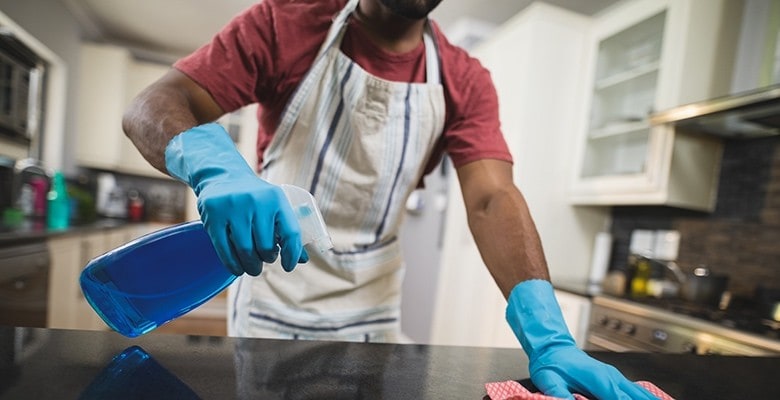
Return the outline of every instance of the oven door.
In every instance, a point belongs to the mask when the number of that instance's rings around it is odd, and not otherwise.
[[[46,327],[47,317],[49,266],[50,259],[45,241],[23,244],[0,248],[0,325],[31,327]]]
[[[612,338],[594,333],[590,333],[587,338],[585,350],[598,351],[623,352],[649,352],[652,350],[635,343],[628,343],[615,338]]]

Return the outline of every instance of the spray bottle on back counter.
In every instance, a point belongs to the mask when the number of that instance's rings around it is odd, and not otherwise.
[[[222,264],[201,222],[192,221],[157,231],[130,242],[89,262],[80,277],[81,287],[88,302],[109,327],[128,337],[140,336],[198,307],[222,291],[237,278]],[[332,247],[323,219],[312,195],[305,190],[291,185],[281,185],[299,221],[304,246],[310,251],[324,252]]]

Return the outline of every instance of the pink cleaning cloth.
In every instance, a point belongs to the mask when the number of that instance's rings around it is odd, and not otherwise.
[[[491,400],[555,400],[559,398],[549,396],[539,393],[532,393],[518,382],[510,380],[510,381],[486,383],[485,385],[487,393]],[[645,381],[638,381],[637,384],[646,389],[660,400],[675,400],[652,383]],[[574,394],[575,400],[588,400],[586,397],[579,394]]]

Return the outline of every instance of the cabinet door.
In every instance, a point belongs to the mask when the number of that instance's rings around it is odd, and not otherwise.
[[[133,227],[123,227],[121,228],[113,229],[106,232],[104,236],[104,245],[101,254],[110,251],[119,247],[127,243],[136,237],[136,229]]]
[[[75,322],[77,311],[76,303],[81,295],[77,277],[81,270],[79,266],[81,261],[80,246],[80,238],[76,236],[65,237],[50,239],[48,243],[51,256],[50,275],[48,299],[48,316],[47,327],[61,329],[76,329]]]
[[[102,233],[82,236],[70,236],[51,239],[49,245],[52,261],[50,268],[50,284],[48,304],[48,327],[66,329],[105,330],[108,329],[83,296],[79,283],[80,273],[91,258],[105,251],[105,239]]]
[[[107,326],[91,307],[84,296],[78,284],[81,271],[92,259],[110,250],[107,242],[107,238],[105,232],[98,232],[93,234],[83,235],[80,240],[80,247],[81,257],[76,267],[77,273],[72,279],[76,283],[78,296],[75,305],[76,310],[75,323],[78,329],[93,330],[108,330]]]
[[[125,90],[125,97],[122,108],[126,108],[130,103],[141,91],[160,78],[170,69],[167,65],[152,63],[135,61],[131,61],[128,66],[128,71]],[[122,172],[139,175],[155,177],[166,177],[168,176],[158,171],[147,162],[129,139],[122,133],[120,148],[120,162],[118,169]]]
[[[131,100],[146,87],[164,75],[170,69],[167,65],[135,60],[127,49],[115,46],[91,44],[83,44],[81,50],[81,65],[79,83],[77,162],[81,165],[101,169],[118,171],[130,174],[163,178],[168,178],[148,164],[122,130],[122,117]]]
[[[575,204],[602,205],[645,204],[661,204],[706,211],[713,209],[720,146],[711,139],[676,131],[666,126],[650,126],[649,114],[688,102],[724,94],[723,82],[730,81],[732,58],[738,23],[729,22],[740,14],[732,9],[739,2],[690,0],[663,1],[657,0],[637,0],[624,2],[595,19],[592,77],[588,86],[589,94],[588,111],[578,154],[578,168],[572,188],[572,199]],[[702,151],[686,155],[687,160],[674,160],[677,145],[695,142]],[[687,189],[690,185],[702,189],[694,192]]]
[[[646,174],[648,170],[649,145],[653,144],[648,117],[655,109],[661,50],[666,20],[666,11],[661,9],[639,22],[603,39],[598,43],[595,79],[593,86],[591,111],[586,138],[586,150],[581,172],[582,179],[605,176]]]
[[[591,303],[588,298],[557,290],[556,289],[555,294],[559,304],[566,324],[578,347],[583,348],[587,337],[587,332],[590,315],[590,309]]]
[[[121,124],[125,95],[124,78],[127,74],[129,55],[126,49],[110,46],[84,44],[80,51],[80,69],[78,90],[76,159],[80,165],[103,169],[115,169],[121,154],[120,142],[123,138]]]

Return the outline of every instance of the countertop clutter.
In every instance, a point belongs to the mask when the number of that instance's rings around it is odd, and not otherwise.
[[[527,360],[522,350],[467,347],[250,339],[171,335],[150,335],[130,340],[115,333],[4,327],[0,326],[0,399],[99,398],[202,398],[206,399],[259,398],[265,399],[284,398],[451,399],[484,399],[486,394],[484,383],[515,379],[528,385]],[[777,399],[776,379],[780,364],[779,357],[741,357],[592,352],[593,357],[614,365],[632,380],[649,380],[676,399]]]
[[[99,219],[93,222],[76,225],[71,225],[63,229],[52,229],[47,227],[46,224],[40,221],[25,221],[25,223],[13,226],[8,226],[0,224],[0,247],[13,244],[17,242],[32,240],[45,240],[50,238],[64,235],[81,234],[130,226],[144,224],[142,223],[133,223],[126,220],[107,218],[105,219]]]

